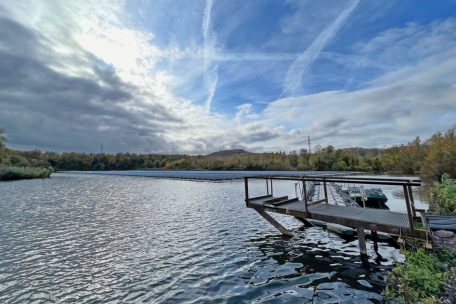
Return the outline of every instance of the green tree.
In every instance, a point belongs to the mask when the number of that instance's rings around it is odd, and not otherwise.
[[[296,152],[294,151],[292,151],[289,156],[289,162],[291,167],[295,169],[297,168],[298,164],[298,156]]]
[[[11,155],[10,158],[10,163],[12,166],[21,167],[28,167],[30,166],[30,162],[25,157],[18,155]]]

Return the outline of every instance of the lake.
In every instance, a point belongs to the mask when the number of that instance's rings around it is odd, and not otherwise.
[[[49,179],[6,182],[0,184],[0,303],[58,302],[71,301],[80,303],[109,302],[169,303],[282,303],[297,302],[332,303],[336,302],[377,303],[382,301],[381,293],[384,287],[384,275],[395,260],[404,261],[398,250],[387,243],[379,243],[378,253],[374,251],[372,243],[368,242],[369,265],[363,264],[358,256],[358,245],[356,239],[342,238],[318,228],[303,228],[300,222],[291,217],[277,216],[281,222],[298,234],[293,238],[285,238],[251,209],[245,208],[242,180],[215,182],[112,175],[56,173]],[[293,185],[278,182],[274,190],[285,193],[295,192]],[[263,192],[264,182],[253,182],[250,187],[252,195]],[[393,201],[400,200],[393,188],[385,192]],[[426,204],[417,197],[417,204]]]

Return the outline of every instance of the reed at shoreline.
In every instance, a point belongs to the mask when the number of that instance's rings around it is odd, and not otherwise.
[[[8,181],[25,179],[44,178],[49,178],[54,169],[50,168],[46,168],[24,167],[4,166],[0,166],[0,181]]]

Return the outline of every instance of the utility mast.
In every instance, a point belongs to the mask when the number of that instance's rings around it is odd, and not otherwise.
[[[308,134],[308,153],[311,154],[311,148],[310,137]]]
[[[100,153],[103,153],[103,144],[101,144],[100,147]]]

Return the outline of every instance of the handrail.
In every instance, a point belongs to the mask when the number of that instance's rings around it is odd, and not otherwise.
[[[278,176],[247,176],[243,179],[262,179],[277,180],[300,181],[308,181],[331,182],[337,182],[365,184],[390,185],[404,186],[402,185],[410,186],[421,186],[422,184],[421,179],[398,179],[376,178],[360,178],[322,177],[304,176],[300,177]]]
[[[388,178],[384,177],[354,177],[350,175],[328,175],[324,174],[320,175],[301,175],[297,176],[287,175],[271,175],[266,174],[262,175],[245,176],[251,178],[293,178],[291,179],[300,178],[310,178],[323,179],[321,178],[341,179],[345,180],[345,179],[368,180],[391,181],[398,181],[417,182],[421,182],[421,178],[411,177],[413,178],[391,177]]]

